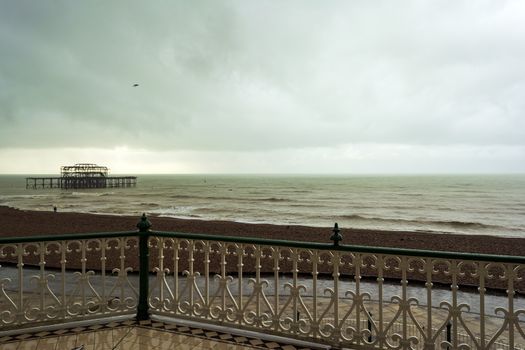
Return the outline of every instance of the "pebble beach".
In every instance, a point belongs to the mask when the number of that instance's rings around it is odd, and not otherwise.
[[[488,254],[522,256],[525,250],[525,238],[513,238],[479,235],[443,234],[426,232],[388,231],[356,229],[340,227],[343,238],[342,244],[361,245],[380,247],[389,247]],[[127,231],[136,230],[136,225],[140,219],[140,215],[134,216],[99,215],[81,213],[19,210],[7,207],[0,207],[0,237],[9,237],[78,233]],[[291,225],[252,224],[224,221],[210,221],[172,218],[149,216],[153,230],[249,237],[329,243],[332,227],[314,227]]]
[[[426,232],[387,231],[355,229],[340,227],[343,238],[342,244],[369,246],[456,252],[519,256],[523,256],[525,245],[525,239],[477,235],[442,234]],[[99,215],[81,213],[19,210],[7,207],[0,207],[0,237],[11,237],[103,232],[136,231],[136,227],[141,215],[133,216]],[[212,221],[181,219],[149,216],[153,230],[163,231],[246,237],[327,243],[332,243],[329,239],[332,233],[332,228],[287,225],[251,224],[226,221]],[[133,247],[125,261],[136,271],[138,267],[138,251]],[[99,257],[93,252],[87,255],[88,268],[99,269]],[[73,253],[68,262],[68,267],[80,268],[80,258]],[[50,256],[46,263],[47,267],[59,267],[59,256]],[[107,266],[118,266],[118,253],[107,257]],[[504,289],[506,284],[496,280],[487,285],[497,289]],[[262,270],[271,274],[272,268],[271,261],[262,262]],[[434,276],[434,281],[449,284],[448,277],[444,276]],[[29,256],[26,263],[37,265],[37,256]],[[425,276],[413,273],[411,279],[423,281]],[[462,280],[463,284],[475,287],[476,281]],[[232,261],[228,266],[228,272],[235,272],[235,265]],[[195,260],[195,269],[202,269],[202,261]],[[212,260],[212,269],[218,268],[218,262]],[[521,281],[518,285],[520,293],[525,287]],[[283,264],[281,271],[287,270],[287,265]],[[167,251],[166,260],[172,254]],[[151,257],[155,259],[156,254],[152,253]],[[249,272],[247,266],[244,272]],[[397,279],[394,273],[391,277]]]

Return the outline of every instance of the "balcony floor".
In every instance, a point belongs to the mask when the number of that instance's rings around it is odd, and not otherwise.
[[[53,331],[46,331],[30,334],[22,334],[14,336],[0,337],[0,350],[70,350],[83,345],[85,350],[142,350],[151,349],[155,350],[170,349],[188,350],[194,349],[233,350],[263,349],[282,350],[308,349],[306,348],[298,348],[292,345],[263,340],[255,338],[250,338],[198,328],[189,327],[152,321],[138,322],[131,320],[120,322],[113,322],[105,324],[98,324],[91,326],[61,329]]]

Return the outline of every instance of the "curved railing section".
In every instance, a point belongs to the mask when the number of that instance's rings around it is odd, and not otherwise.
[[[11,238],[0,238],[0,332],[31,326],[128,315],[142,320],[152,316],[165,316],[317,342],[337,347],[392,349],[525,349],[525,257],[518,257],[342,245],[336,239],[330,244],[169,232],[150,231],[150,223],[143,216],[138,232],[128,232]]]
[[[156,278],[150,289],[149,306],[154,314],[194,320],[323,343],[338,347],[396,349],[525,349],[525,302],[524,297],[525,257],[516,257],[353,246],[337,246],[325,244],[161,232],[153,232],[149,242]]]
[[[138,276],[131,276],[136,269],[130,260],[133,255],[137,256],[138,237],[136,232],[31,237],[0,239],[0,246],[0,322],[0,331],[19,329],[25,327],[90,319],[120,315],[135,315],[138,302]]]

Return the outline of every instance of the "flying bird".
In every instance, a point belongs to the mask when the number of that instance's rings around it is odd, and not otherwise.
[[[140,85],[138,83],[134,83],[133,86],[133,87],[137,87]]]

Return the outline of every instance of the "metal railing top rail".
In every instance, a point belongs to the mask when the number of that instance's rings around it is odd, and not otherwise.
[[[77,240],[82,239],[116,238],[120,237],[145,235],[172,238],[213,241],[217,241],[237,243],[287,247],[292,248],[326,250],[335,251],[408,256],[444,259],[496,262],[507,263],[525,264],[525,256],[519,256],[484,254],[444,251],[436,251],[416,249],[384,247],[378,247],[355,245],[337,245],[329,243],[318,243],[303,241],[295,241],[271,239],[252,237],[245,237],[192,233],[157,231],[122,231],[118,232],[86,233],[49,235],[18,237],[4,237],[0,238],[0,245],[49,241]]]
[[[117,232],[108,232],[86,233],[77,233],[49,235],[40,235],[20,237],[0,237],[0,245],[11,244],[25,243],[40,242],[55,241],[74,240],[95,239],[106,238],[114,238],[132,236],[138,236],[140,232],[134,231],[121,231]]]
[[[263,245],[276,246],[295,248],[337,251],[393,255],[399,255],[446,259],[483,261],[509,263],[525,264],[525,257],[520,256],[469,253],[461,252],[437,251],[402,248],[379,247],[356,245],[336,245],[328,243],[318,243],[303,241],[294,241],[245,237],[214,235],[206,234],[188,233],[157,231],[151,231],[150,235],[155,236],[172,238],[195,239],[201,240]]]

